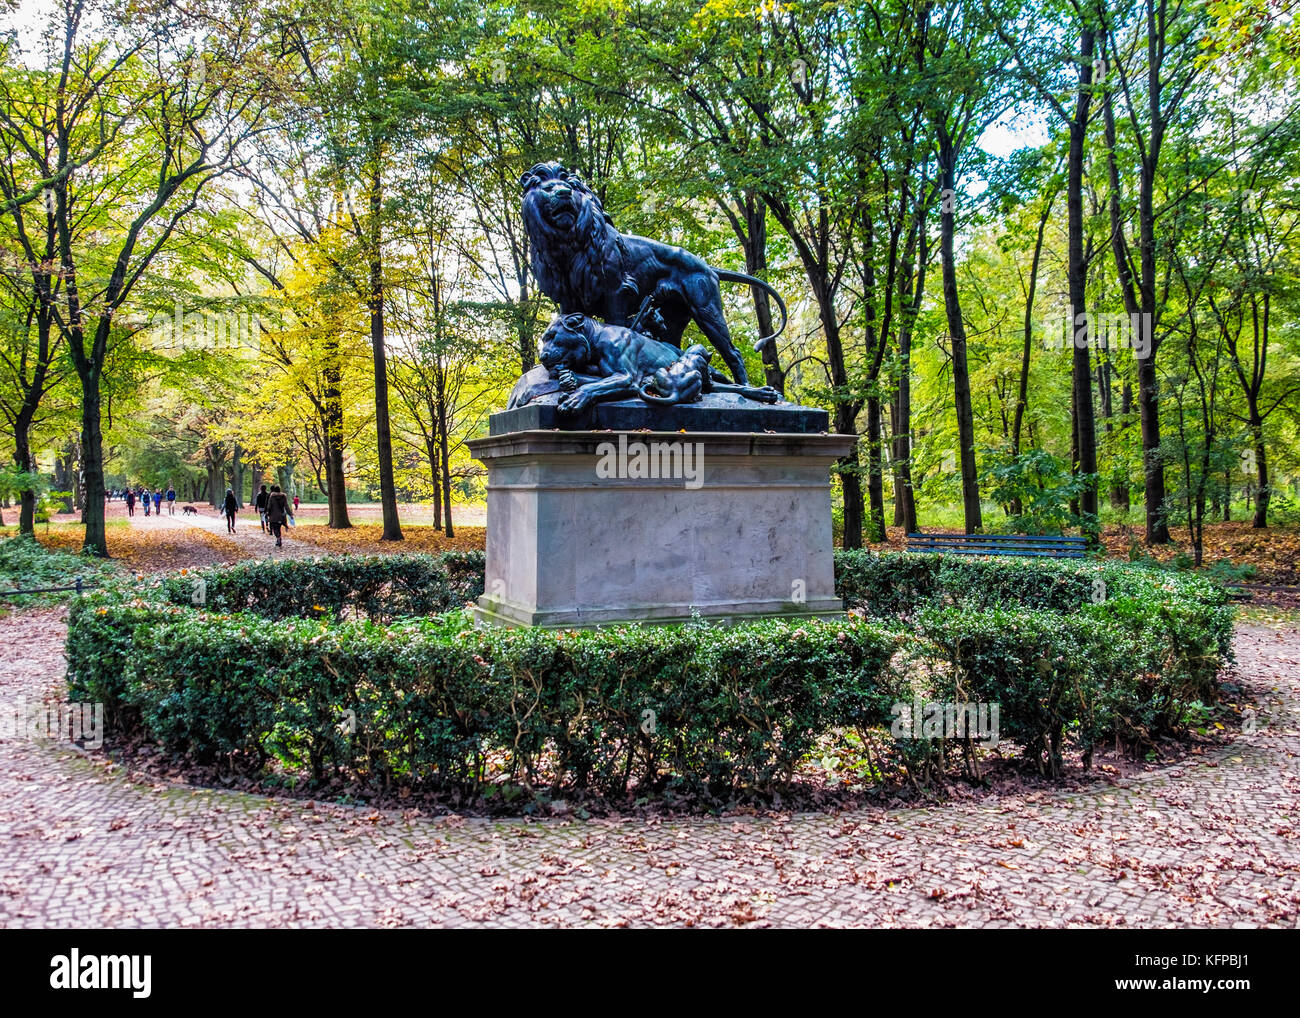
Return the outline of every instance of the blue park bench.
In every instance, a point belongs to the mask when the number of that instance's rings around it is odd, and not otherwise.
[[[908,533],[907,551],[975,555],[1065,558],[1083,558],[1087,556],[1087,540],[1083,537],[1049,535]]]

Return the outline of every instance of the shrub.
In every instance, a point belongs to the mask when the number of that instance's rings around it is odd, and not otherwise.
[[[136,724],[168,749],[229,768],[258,772],[272,757],[322,778],[343,773],[380,790],[399,780],[477,792],[488,779],[509,775],[531,785],[546,775],[551,783],[621,794],[634,776],[642,786],[671,782],[720,795],[747,788],[771,792],[783,786],[817,737],[835,727],[883,723],[892,699],[882,678],[896,637],[859,619],[804,623],[762,622],[723,628],[629,626],[589,631],[475,630],[462,612],[382,626],[363,621],[322,622],[241,614],[224,615],[100,596],[76,605],[71,622],[68,680],[78,699],[102,699],[116,723]],[[356,736],[342,734],[337,724],[350,709],[357,719]]]
[[[27,589],[57,586],[73,586],[79,577],[86,583],[97,583],[113,574],[115,567],[111,563],[85,556],[45,548],[30,536],[21,534],[0,539],[0,589]],[[0,606],[29,604],[61,596],[55,595],[19,595],[0,598]]]
[[[836,554],[837,590],[850,605],[892,626],[902,622],[922,640],[916,651],[925,664],[924,694],[933,702],[999,703],[1002,727],[1041,771],[1059,774],[1066,734],[1075,735],[1088,767],[1095,746],[1110,738],[1137,748],[1178,732],[1191,704],[1216,702],[1218,669],[1231,657],[1233,611],[1222,588],[1202,577],[1124,564],[946,555],[889,554],[853,551]]]
[[[1098,525],[1096,515],[1075,513],[1071,507],[1088,489],[1097,487],[1098,474],[1073,474],[1069,464],[1041,449],[1031,449],[1011,457],[1009,449],[985,449],[981,459],[987,464],[980,477],[981,486],[987,489],[990,499],[1005,509],[1020,505],[1020,512],[1007,520],[1006,530],[1010,533],[1043,534],[1062,534],[1066,529],[1079,528],[1086,532],[1095,532]]]
[[[219,613],[249,611],[274,620],[295,617],[366,618],[374,622],[446,612],[476,598],[483,593],[484,556],[482,552],[450,552],[439,555],[353,555],[243,563],[218,570],[206,570],[169,577],[163,584],[164,594],[175,605],[195,605],[196,592],[202,591],[202,607]]]
[[[482,591],[483,553],[328,558],[251,564],[167,578],[152,589],[116,589],[80,599],[72,608],[68,639],[69,683],[75,698],[103,701],[110,730],[142,732],[176,752],[230,769],[259,773],[272,761],[322,781],[338,776],[376,790],[420,783],[469,795],[542,783],[610,794],[675,787],[721,796],[744,790],[774,793],[788,784],[800,762],[831,731],[889,726],[892,705],[920,696],[943,703],[997,703],[1001,729],[1043,773],[1059,774],[1067,739],[1076,739],[1087,767],[1095,747],[1110,738],[1138,747],[1178,732],[1195,704],[1214,703],[1218,667],[1231,654],[1232,610],[1222,589],[1202,578],[1113,563],[1053,562],[849,551],[836,555],[838,591],[870,617],[825,621],[608,628],[589,631],[475,629],[459,607]],[[910,765],[934,760],[934,747],[924,740],[899,747]],[[207,596],[202,611],[189,603],[200,578]],[[355,717],[355,733],[339,727],[344,717]]]
[[[1069,612],[1117,597],[1133,597],[1153,603],[1173,599],[1214,609],[1228,604],[1223,588],[1201,576],[1175,573],[1123,563],[960,555],[896,553],[882,555],[862,549],[835,553],[836,591],[849,605],[879,619],[908,615],[924,607],[949,606],[988,608],[1004,605]]]

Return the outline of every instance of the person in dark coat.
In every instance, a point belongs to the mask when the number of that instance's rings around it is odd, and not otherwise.
[[[232,488],[228,488],[225,497],[223,507],[229,533],[235,533],[235,519],[239,504]]]
[[[270,494],[268,490],[267,485],[263,484],[255,497],[255,507],[258,512],[262,531],[268,533],[267,508]]]
[[[268,499],[267,512],[267,519],[277,547],[282,547],[282,529],[287,519],[293,515],[289,507],[288,499],[278,485],[273,485]]]

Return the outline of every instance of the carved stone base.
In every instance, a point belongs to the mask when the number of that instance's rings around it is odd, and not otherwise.
[[[697,614],[712,620],[842,615],[843,603],[834,593],[829,477],[830,464],[853,449],[853,436],[814,434],[546,431],[534,430],[495,435],[469,442],[472,453],[489,467],[486,592],[477,602],[482,624],[576,628],[616,622],[676,623]]]

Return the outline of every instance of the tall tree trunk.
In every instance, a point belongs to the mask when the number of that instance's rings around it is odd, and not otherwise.
[[[906,533],[916,532],[918,527],[911,466],[912,443],[910,382],[912,337],[916,318],[922,302],[929,260],[929,237],[923,209],[917,208],[918,257],[915,264],[914,291],[910,267],[900,274],[900,325],[898,335],[900,366],[895,405],[893,454],[895,477],[895,525],[903,527]]]
[[[64,449],[60,455],[56,456],[54,473],[56,490],[68,492],[63,501],[63,512],[68,513],[74,512],[75,506],[72,492],[76,485],[74,468],[75,462],[75,442],[70,438],[65,444]]]
[[[1129,478],[1127,466],[1122,473],[1117,473],[1110,492],[1111,507],[1127,513],[1131,506]],[[1126,377],[1121,388],[1120,412],[1123,419],[1119,429],[1121,435],[1129,426],[1128,417],[1132,411],[1132,385]]]
[[[442,475],[443,501],[445,520],[444,533],[449,538],[455,537],[452,515],[451,496],[451,484],[449,462],[449,449],[448,418],[445,399],[440,396],[438,410],[438,426]]]
[[[382,262],[382,181],[379,161],[377,156],[372,174],[370,199],[371,233],[369,276],[370,287],[368,300],[374,367],[377,449],[383,522],[382,541],[403,541],[398,513],[394,475],[385,344],[383,267]]]
[[[1047,199],[1039,221],[1031,264],[1023,322],[1023,342],[1016,403],[1011,431],[1011,454],[1013,459],[1020,456],[1022,430],[1027,404],[1033,333],[1033,312],[1046,224],[1055,198],[1054,194]],[[1018,516],[1024,511],[1019,497],[1012,499],[1010,510],[1013,515]]]
[[[73,507],[74,511],[83,512],[86,504],[86,490],[84,461],[81,442],[79,437],[73,447],[74,457],[71,478],[72,482],[71,486]]]
[[[869,509],[868,540],[882,541],[885,536],[884,511],[883,507],[882,414],[881,400],[877,394],[868,397],[867,410],[868,501]]]
[[[26,406],[14,422],[13,438],[15,443],[14,462],[16,469],[29,474],[33,469],[30,445],[30,416],[25,415]],[[34,535],[36,494],[30,486],[20,493],[19,530],[21,534]]]
[[[82,510],[82,519],[85,526],[83,550],[100,557],[109,558],[106,539],[102,435],[101,430],[101,398],[98,371],[92,371],[82,377],[81,480],[84,484],[85,500]]]
[[[441,460],[439,449],[436,439],[431,438],[426,443],[426,450],[429,462],[433,492],[433,500],[434,514],[433,527],[440,530],[443,524]]]
[[[1138,214],[1140,259],[1135,280],[1125,236],[1120,200],[1121,188],[1116,148],[1116,131],[1111,90],[1104,90],[1102,104],[1107,150],[1110,232],[1118,279],[1128,313],[1137,316],[1134,337],[1144,481],[1144,502],[1147,544],[1165,544],[1170,540],[1164,505],[1166,494],[1163,460],[1160,453],[1159,386],[1154,360],[1156,355],[1155,316],[1156,311],[1154,213],[1153,195],[1156,165],[1163,134],[1163,123],[1152,124],[1150,141],[1140,167]],[[1158,106],[1158,97],[1153,95],[1152,102]]]
[[[288,496],[291,502],[296,484],[294,467],[291,462],[277,468],[277,476],[282,492]]]
[[[329,333],[325,340],[324,361],[322,369],[323,381],[321,424],[325,448],[325,466],[328,507],[328,527],[332,529],[346,529],[352,527],[347,509],[342,422],[341,366],[339,362],[337,339]]]
[[[519,282],[519,296],[515,304],[516,326],[522,373],[527,373],[536,365],[537,349],[537,339],[534,327],[533,310],[530,306],[528,269],[526,261],[521,266]]]
[[[839,317],[835,299],[840,273],[831,273],[829,266],[830,208],[824,203],[819,204],[814,215],[796,212],[781,192],[765,191],[761,196],[796,250],[815,301],[822,328],[831,383],[839,393],[848,387],[848,374],[841,338]],[[836,469],[841,479],[844,523],[843,544],[845,548],[862,547],[862,489],[856,448],[837,462]],[[857,417],[863,403],[838,397],[834,399],[833,421],[837,434],[857,436]]]
[[[1147,544],[1167,544],[1170,539],[1164,506],[1166,491],[1163,460],[1160,452],[1159,389],[1153,356],[1137,359],[1139,387],[1138,392],[1144,471],[1144,483]],[[1144,312],[1144,322],[1149,320]]]
[[[51,329],[53,313],[48,274],[37,272],[36,277],[37,310],[33,316],[37,331],[37,349],[31,380],[27,381],[25,370],[20,371],[19,382],[22,387],[23,398],[13,421],[14,462],[17,469],[29,475],[35,470],[30,441],[31,428],[46,388],[48,371],[51,357]],[[19,530],[21,534],[34,535],[35,514],[37,494],[31,485],[20,493]],[[47,252],[52,259],[53,252],[51,246]],[[30,483],[35,478],[30,476],[26,478]],[[28,360],[24,349],[23,361]]]
[[[1073,400],[1077,457],[1075,463],[1077,474],[1097,475],[1096,432],[1092,393],[1086,296],[1087,266],[1084,255],[1083,193],[1084,151],[1092,92],[1092,58],[1095,42],[1094,30],[1085,26],[1080,35],[1079,85],[1074,116],[1071,120],[1067,180],[1068,234],[1068,285],[1073,327]],[[1083,515],[1097,518],[1099,506],[1096,482],[1085,486],[1080,498],[1080,508]],[[1094,523],[1086,529],[1091,543],[1098,541],[1099,534]]]
[[[910,329],[904,325],[899,331],[899,350],[901,362],[900,377],[891,410],[892,441],[891,456],[894,475],[894,526],[902,527],[906,533],[916,532],[916,513],[910,461],[911,445],[910,412]]]
[[[240,506],[243,507],[244,470],[242,455],[243,451],[237,440],[233,444],[231,464],[231,487]]]
[[[1261,421],[1251,420],[1251,429],[1254,439],[1257,491],[1252,528],[1259,529],[1267,528],[1267,515],[1271,495],[1265,445]],[[1252,409],[1253,416],[1258,417],[1257,413]]]
[[[840,470],[843,504],[843,517],[844,521],[842,542],[844,548],[861,548],[863,536],[863,504],[860,468],[856,446],[853,450],[836,463]],[[848,419],[842,404],[836,407],[836,429],[838,434],[855,434],[856,422]]]
[[[209,504],[215,509],[220,509],[222,505],[224,494],[222,490],[223,472],[220,464],[212,455],[209,450],[207,456],[208,489],[207,496]]]
[[[946,127],[941,121],[938,126],[942,202],[940,207],[941,237],[941,256],[944,300],[948,329],[952,350],[955,401],[957,418],[965,529],[968,534],[983,529],[975,448],[974,423],[967,355],[967,340],[959,301],[954,252],[955,213],[955,153]]]
[[[344,452],[342,443],[332,434],[327,440],[326,477],[328,505],[328,526],[333,529],[346,529],[352,526],[348,515],[346,487],[346,473],[344,463]]]
[[[745,257],[747,274],[766,279],[768,267],[767,244],[766,205],[762,199],[752,194],[746,194],[744,204],[746,223],[746,238],[742,245]],[[780,364],[779,353],[776,343],[766,345],[761,354],[764,368],[765,384],[775,389],[784,396],[786,375]],[[770,335],[774,329],[770,300],[767,291],[758,286],[750,286],[760,336]]]

